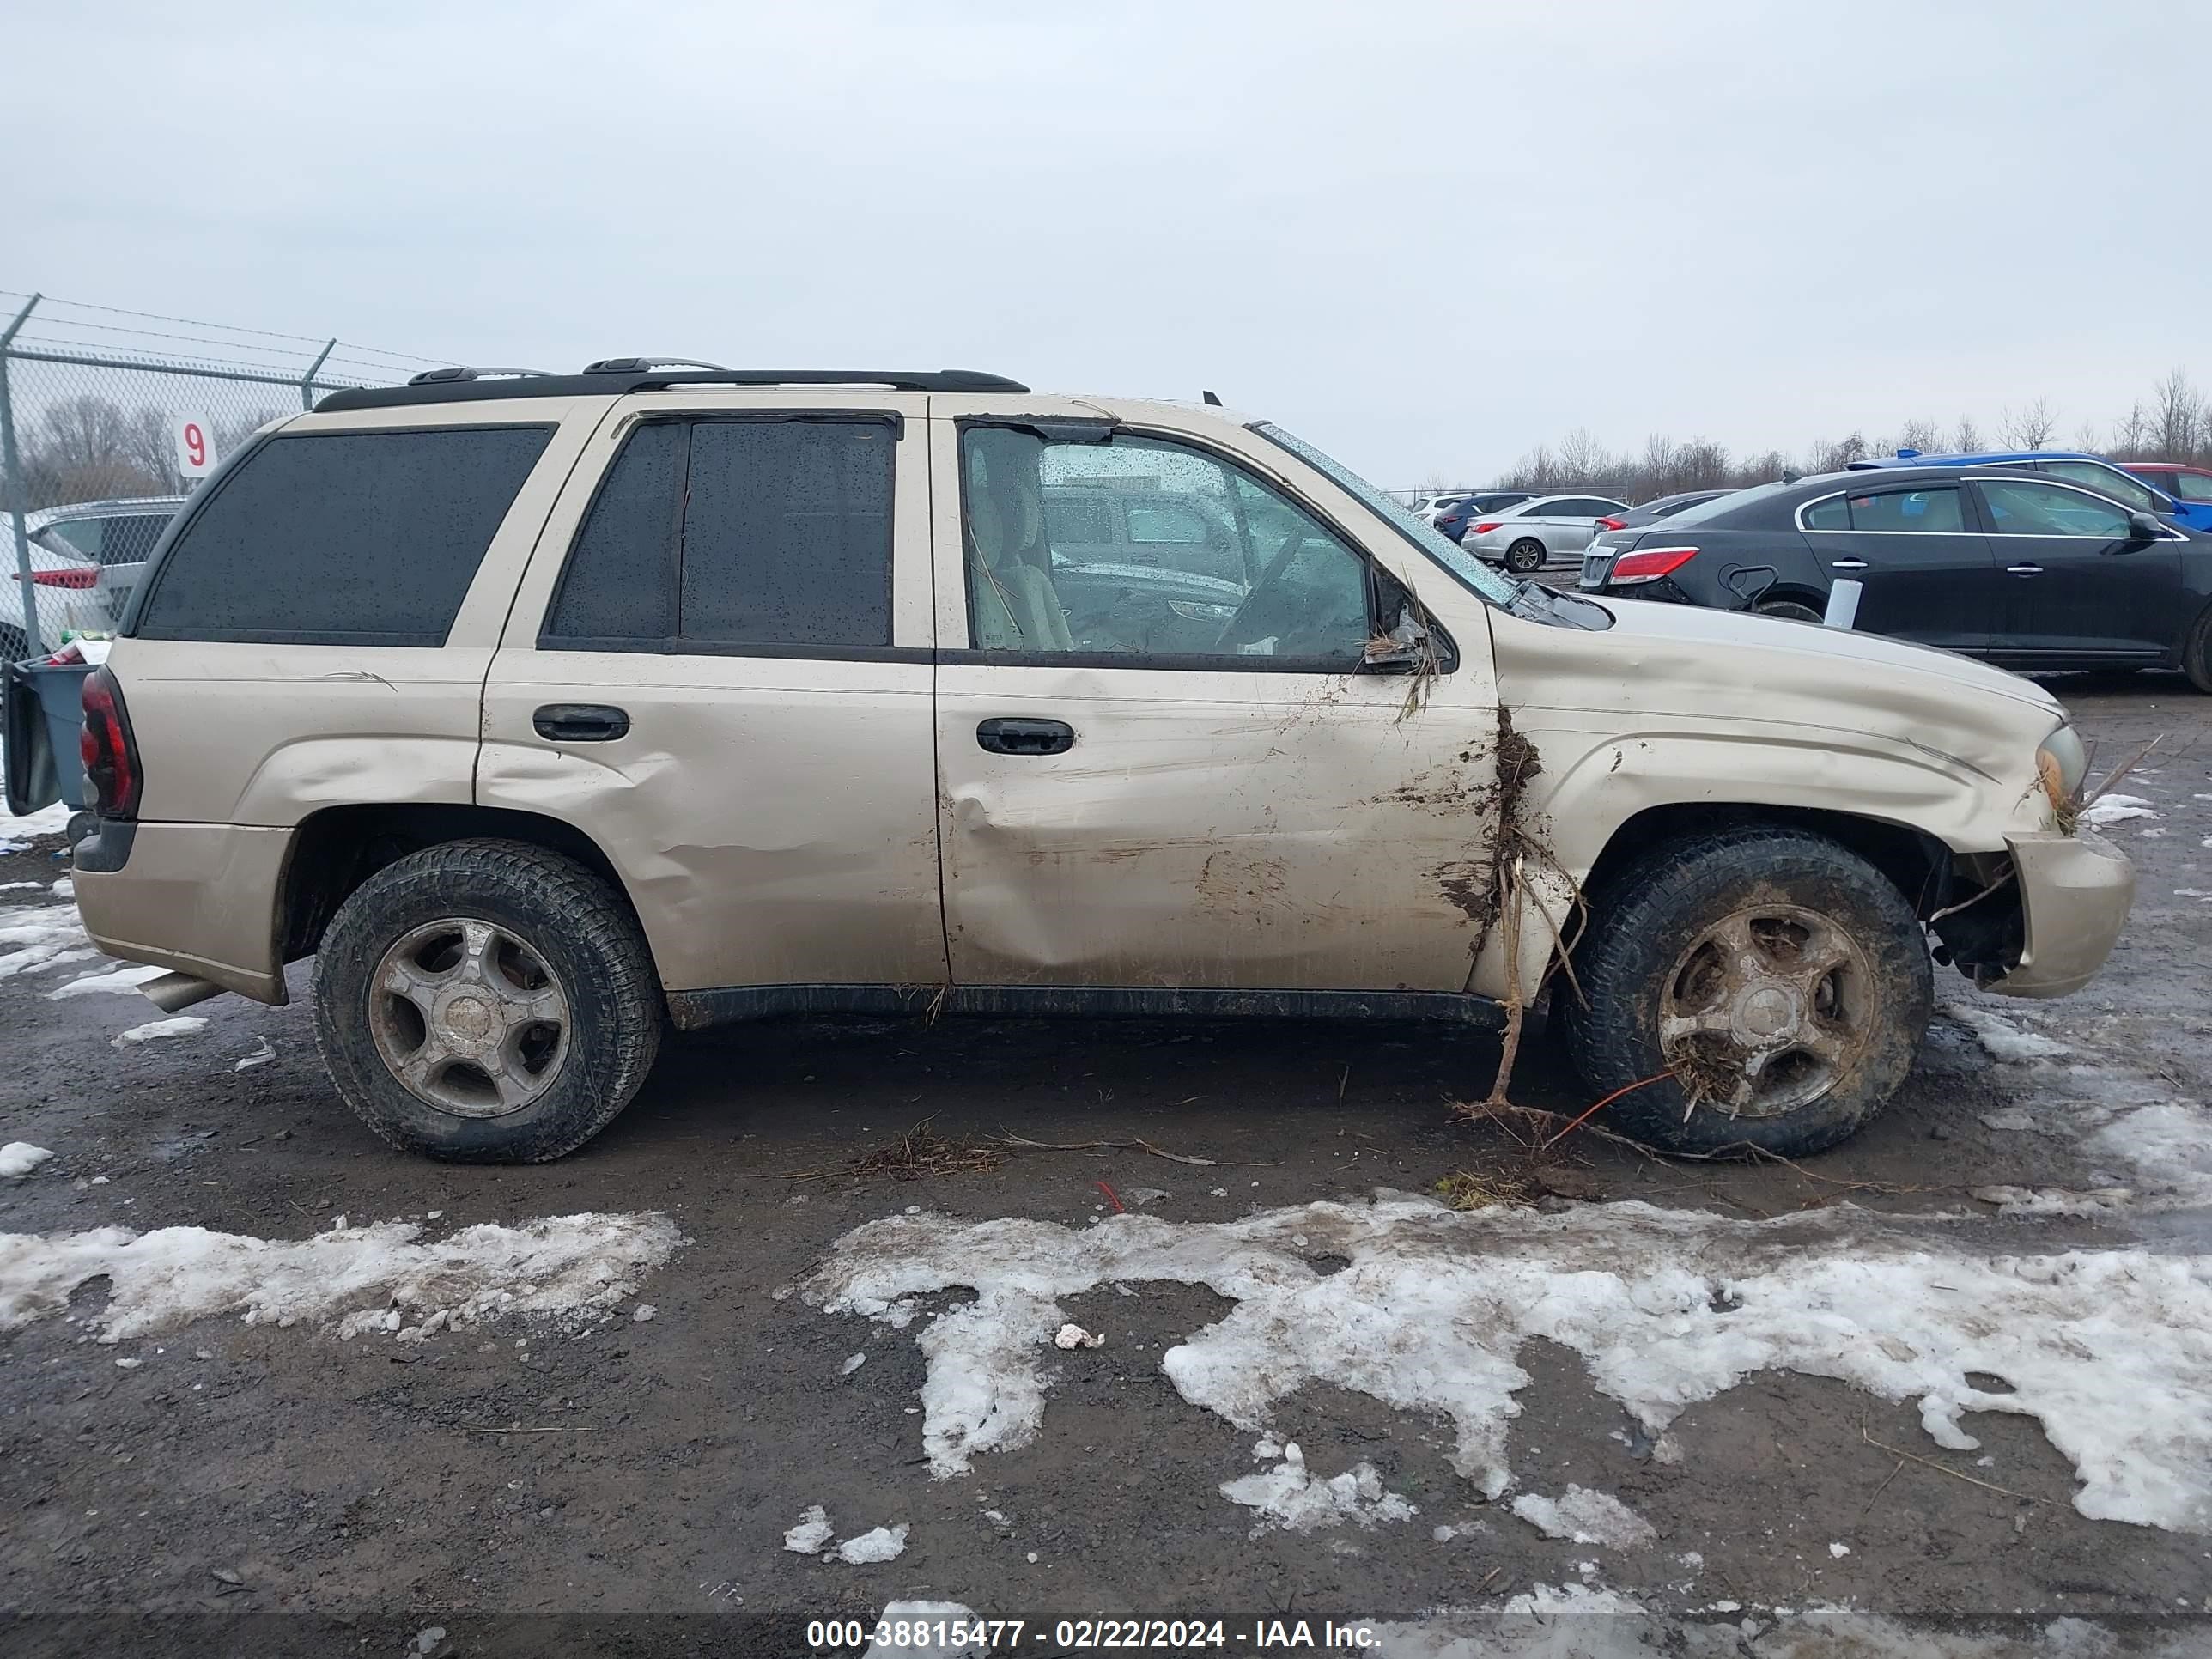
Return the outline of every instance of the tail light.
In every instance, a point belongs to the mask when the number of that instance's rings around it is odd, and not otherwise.
[[[1638,550],[1619,556],[1607,575],[1608,585],[1629,585],[1651,581],[1673,574],[1698,555],[1699,549],[1692,546]]]
[[[95,565],[63,568],[33,570],[29,576],[33,583],[39,586],[70,589],[91,589],[96,586],[99,572]],[[21,579],[19,572],[17,580]]]
[[[1500,527],[1500,521],[1493,520],[1486,520],[1474,524],[1471,527],[1472,533],[1482,534],[1492,532]]]
[[[139,758],[118,684],[112,672],[103,665],[86,678],[82,691],[83,725],[80,740],[81,757],[93,794],[94,810],[101,818],[129,820],[137,817],[142,781]]]
[[[1601,531],[1618,531],[1626,527],[1624,520],[1614,517],[1607,516],[1598,518],[1595,521],[1597,528]]]

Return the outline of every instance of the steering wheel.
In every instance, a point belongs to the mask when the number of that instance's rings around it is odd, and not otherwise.
[[[1326,540],[1310,530],[1294,530],[1285,539],[1257,581],[1248,592],[1216,640],[1216,648],[1225,650],[1243,642],[1244,629],[1256,618],[1265,618],[1265,604],[1273,599],[1297,555],[1309,543]]]

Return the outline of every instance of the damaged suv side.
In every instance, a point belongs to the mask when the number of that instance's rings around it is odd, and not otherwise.
[[[85,706],[99,827],[76,848],[77,901],[104,949],[174,970],[149,992],[171,1007],[223,989],[281,1003],[287,963],[313,955],[317,1030],[339,1092],[392,1144],[451,1159],[549,1159],[587,1141],[643,1083],[664,1030],[795,1012],[1368,1015],[1496,1022],[1548,995],[1580,1069],[1626,1130],[1677,1150],[1816,1151],[1870,1118],[1907,1073],[1929,1013],[1935,951],[1997,992],[2063,995],[2102,964],[2132,892],[2126,860],[2070,822],[2085,757],[2054,700],[1997,670],[1897,642],[1718,612],[1563,596],[1494,574],[1316,449],[1215,407],[1048,396],[965,372],[748,374],[619,359],[574,375],[497,378],[459,370],[404,389],[344,392],[263,432],[198,494],[164,540]]]

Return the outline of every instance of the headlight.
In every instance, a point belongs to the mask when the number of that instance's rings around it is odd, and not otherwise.
[[[2038,774],[2055,810],[2063,810],[2076,796],[2086,778],[2088,763],[2086,750],[2077,730],[2069,723],[2061,726],[2043,741],[2037,752]]]

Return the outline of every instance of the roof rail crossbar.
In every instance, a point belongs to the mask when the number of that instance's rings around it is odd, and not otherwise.
[[[605,359],[586,364],[581,372],[587,374],[635,373],[660,368],[688,368],[727,372],[726,366],[700,360],[669,357],[622,356]]]
[[[577,374],[464,367],[428,371],[402,386],[348,389],[331,393],[316,404],[317,411],[335,412],[443,403],[545,397],[603,397],[686,386],[732,386],[763,387],[789,386],[880,387],[902,391],[1027,393],[1030,387],[1006,377],[975,371],[951,369],[927,371],[851,370],[745,370],[710,368],[629,366],[632,360],[610,359]]]
[[[484,366],[458,365],[422,371],[411,377],[407,383],[410,386],[469,382],[489,377],[550,378],[550,372],[529,368]]]

